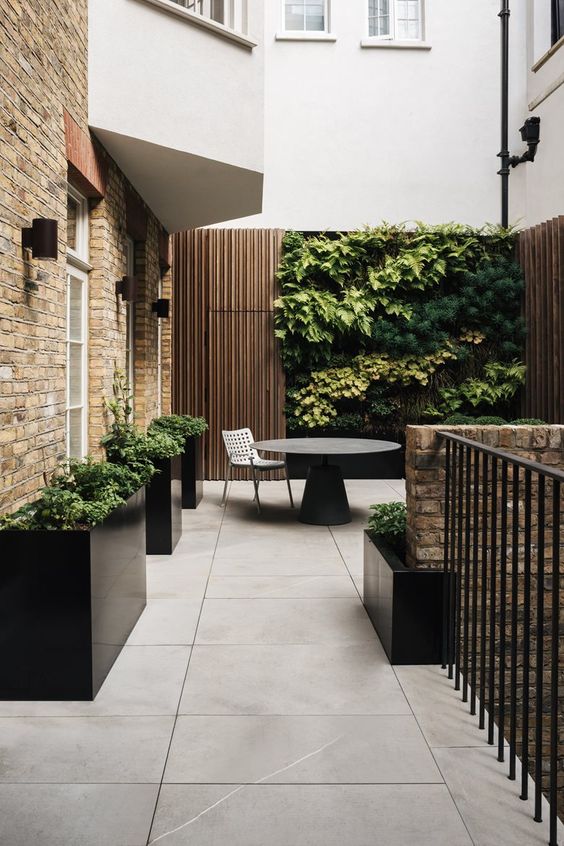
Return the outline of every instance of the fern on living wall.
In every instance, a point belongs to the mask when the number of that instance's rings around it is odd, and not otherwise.
[[[358,421],[356,426],[370,431],[383,425],[399,428],[437,413],[476,410],[468,384],[483,385],[476,404],[483,413],[510,406],[522,380],[523,371],[518,361],[524,333],[520,310],[523,274],[513,258],[514,233],[492,227],[477,229],[459,225],[405,227],[388,225],[346,233],[309,236],[291,231],[285,235],[279,274],[282,295],[276,302],[275,327],[288,380],[287,407],[289,428],[319,429],[336,427],[336,420]],[[491,365],[515,369],[500,391]]]

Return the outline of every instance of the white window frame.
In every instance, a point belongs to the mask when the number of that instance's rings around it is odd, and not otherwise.
[[[397,6],[398,0],[390,0],[390,33],[383,35],[370,35],[370,17],[369,12],[370,6],[368,0],[366,4],[367,12],[367,16],[366,20],[367,30],[367,37],[369,41],[380,42],[388,42],[411,43],[416,44],[424,41],[424,0],[417,0],[419,13],[419,34],[417,38],[399,38],[397,32]]]
[[[65,421],[66,454],[70,457],[70,411],[81,410],[81,442],[80,449],[74,457],[84,457],[88,452],[88,343],[89,337],[88,314],[88,300],[89,296],[88,273],[91,268],[89,261],[89,233],[88,200],[69,184],[68,195],[77,203],[76,234],[76,248],[67,247],[66,302],[66,376]],[[81,340],[70,339],[70,287],[71,277],[81,282]],[[70,351],[72,346],[79,346],[81,350],[81,395],[79,403],[70,404]]]
[[[327,35],[331,33],[330,24],[330,0],[323,0],[324,12],[324,30],[310,30],[306,29],[294,30],[286,30],[286,8],[287,0],[281,0],[280,10],[281,18],[281,22],[280,31],[286,36],[298,39],[301,37],[308,38],[323,37],[323,35]]]
[[[136,306],[136,302],[126,302],[126,339],[125,362],[125,371],[128,384],[129,392],[132,397],[131,404],[132,410],[134,406],[135,382],[135,328]],[[126,275],[131,276],[135,275],[135,242],[130,236],[126,236]]]

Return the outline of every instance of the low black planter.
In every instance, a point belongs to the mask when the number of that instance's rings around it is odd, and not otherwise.
[[[181,455],[155,462],[158,472],[146,487],[146,550],[147,554],[161,555],[172,554],[182,533],[182,493],[181,489],[182,467]]]
[[[144,489],[141,489],[101,524],[87,531],[0,531],[0,700],[93,700],[146,604]]]
[[[196,509],[203,496],[203,458],[200,437],[188,437],[185,442],[185,448],[181,458],[182,488],[182,509]]]
[[[379,537],[375,543],[365,531],[364,548],[364,605],[389,659],[392,664],[441,664],[444,573],[440,570],[408,569],[390,547]]]

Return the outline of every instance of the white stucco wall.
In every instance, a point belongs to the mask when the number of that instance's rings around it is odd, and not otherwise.
[[[526,225],[531,226],[564,214],[564,43],[560,42],[556,49],[550,50],[550,28],[546,18],[546,3],[542,0],[529,0],[529,13],[528,88],[527,92],[528,116],[535,115],[541,117],[541,140],[534,163],[526,165],[526,188],[525,215]]]
[[[265,0],[265,176],[263,214],[224,225],[284,227],[308,230],[353,228],[382,221],[420,219],[429,222],[460,221],[478,225],[500,220],[499,160],[495,157],[500,147],[500,45],[498,0],[425,0],[425,38],[432,50],[366,49],[360,43],[367,33],[366,0],[331,0],[331,29],[337,41],[303,42],[274,40],[280,28],[280,0]],[[512,12],[512,91],[511,152],[522,150],[518,129],[526,116],[525,7],[521,1]],[[511,219],[523,220],[523,190],[525,175],[517,170],[511,175]]]
[[[257,41],[255,46],[239,44],[190,20],[180,5],[162,0],[89,0],[89,125],[169,231],[208,225],[231,217],[254,213],[261,210],[264,142],[264,95],[263,0],[248,0],[249,35]]]

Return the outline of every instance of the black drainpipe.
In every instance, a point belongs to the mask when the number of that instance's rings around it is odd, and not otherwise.
[[[509,220],[509,178],[510,170],[509,161],[510,157],[509,146],[509,21],[510,15],[509,0],[502,0],[499,16],[501,23],[501,150],[498,155],[501,159],[501,168],[498,172],[501,177],[501,224],[503,228],[508,228]]]

